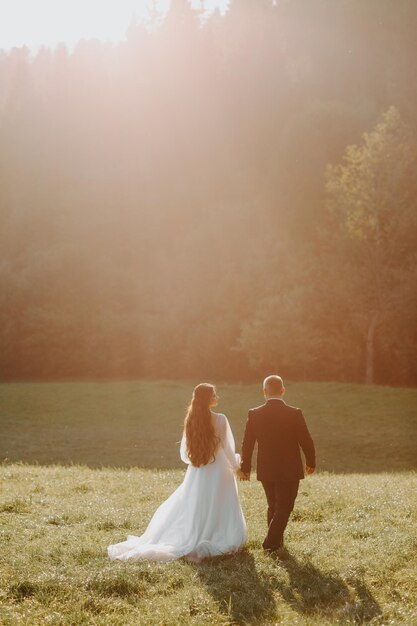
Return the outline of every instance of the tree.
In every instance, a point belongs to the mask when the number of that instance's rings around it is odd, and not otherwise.
[[[151,2],[154,11],[143,24],[132,22],[125,41],[118,44],[82,41],[70,52],[63,43],[53,51],[41,50],[33,60],[25,47],[0,54],[0,377],[97,376],[210,376],[243,381],[251,360],[259,377],[263,368],[280,368],[293,378],[358,380],[363,367],[367,336],[375,352],[376,380],[417,384],[416,339],[412,330],[417,304],[411,290],[412,272],[402,266],[412,262],[410,221],[394,240],[408,251],[390,264],[397,305],[384,303],[384,309],[370,326],[368,247],[346,227],[347,213],[325,210],[325,171],[327,163],[338,163],[347,145],[359,142],[362,134],[390,104],[395,104],[410,127],[417,126],[417,93],[413,76],[417,46],[416,31],[417,4],[411,0],[347,0],[235,1],[223,17],[218,11],[207,18],[208,2],[172,0],[167,16],[158,15],[163,3]],[[393,192],[401,220],[415,188],[412,172],[403,170],[412,141],[410,128],[392,160],[403,176],[400,190]],[[328,220],[327,238],[319,235]],[[242,351],[235,350],[240,334]],[[395,362],[394,377],[387,368]]]
[[[374,382],[375,368],[375,341],[377,330],[381,329],[380,341],[382,346],[400,331],[401,320],[410,309],[414,296],[416,272],[417,209],[415,171],[417,164],[417,154],[415,146],[415,133],[402,120],[399,112],[395,107],[390,107],[371,132],[364,134],[362,145],[352,145],[347,148],[342,163],[328,167],[326,185],[327,205],[334,218],[334,225],[337,229],[332,252],[333,257],[346,276],[344,293],[347,305],[346,309],[361,327],[365,346],[365,380],[369,383]],[[397,328],[388,327],[388,321],[394,317]]]

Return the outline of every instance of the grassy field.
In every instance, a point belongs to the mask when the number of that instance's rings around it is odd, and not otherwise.
[[[108,382],[0,383],[0,460],[35,462],[42,464],[85,464],[89,466],[180,468],[178,447],[185,410],[195,382],[145,381]],[[302,408],[316,443],[319,469],[336,472],[373,472],[407,470],[417,468],[417,390],[332,383],[295,383],[287,385],[286,401]],[[263,402],[260,385],[219,385],[220,403],[218,409],[229,417],[239,449],[248,408]]]
[[[265,531],[265,504],[260,485],[255,481],[238,485],[249,532],[247,547],[238,555],[210,560],[197,565],[180,560],[169,564],[129,563],[108,562],[106,554],[106,545],[125,539],[127,534],[141,534],[157,506],[180,484],[184,472],[180,470],[123,470],[14,464],[0,466],[0,623],[5,626],[24,625],[71,625],[90,624],[108,626],[227,624],[283,624],[287,626],[328,626],[338,624],[417,625],[417,603],[415,591],[417,572],[415,557],[417,543],[413,528],[416,521],[416,475],[412,473],[353,475],[318,474],[304,480],[287,532],[287,544],[291,555],[288,561],[277,561],[262,553],[261,544]]]
[[[287,544],[291,555],[288,561],[276,561],[263,554],[261,544],[265,531],[265,501],[260,485],[255,481],[238,485],[249,530],[248,545],[240,554],[193,565],[182,560],[169,564],[122,564],[107,561],[106,545],[125,539],[127,534],[141,534],[157,506],[180,484],[184,473],[177,452],[184,412],[194,383],[127,381],[123,382],[49,383],[0,384],[0,569],[0,625],[96,625],[276,624],[318,626],[357,624],[417,626],[417,608],[414,591],[417,574],[415,558],[416,474],[417,390],[330,383],[288,384],[286,400],[303,408],[317,446],[319,473],[303,481],[287,534]],[[262,402],[259,386],[219,385],[220,410],[228,415],[238,444],[242,436],[247,409]]]

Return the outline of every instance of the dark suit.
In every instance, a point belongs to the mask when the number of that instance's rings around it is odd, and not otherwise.
[[[241,469],[245,474],[250,474],[252,456],[255,443],[258,442],[257,479],[262,482],[268,502],[268,533],[263,545],[267,549],[276,549],[283,545],[283,535],[298,492],[299,480],[304,477],[300,446],[306,458],[306,464],[311,467],[315,467],[315,447],[301,410],[287,405],[282,399],[271,398],[263,406],[249,410],[242,447],[242,460]]]

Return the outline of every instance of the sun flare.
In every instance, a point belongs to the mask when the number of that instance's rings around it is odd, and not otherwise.
[[[64,41],[70,49],[80,40],[94,38],[103,41],[117,42],[124,39],[129,25],[133,19],[146,20],[152,11],[156,11],[162,18],[168,11],[172,0],[36,0],[3,0],[0,4],[0,49],[25,46],[35,50],[41,46],[52,47]],[[208,15],[217,10],[224,14],[228,4],[227,0],[190,0],[190,6]]]

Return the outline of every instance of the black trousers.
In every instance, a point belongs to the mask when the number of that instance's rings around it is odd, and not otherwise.
[[[294,481],[282,482],[261,481],[265,492],[268,504],[267,520],[268,522],[268,532],[263,544],[264,549],[269,549],[273,550],[282,547],[284,532],[294,505],[298,491],[299,485],[299,479]]]

